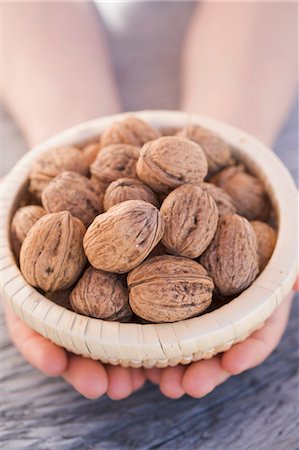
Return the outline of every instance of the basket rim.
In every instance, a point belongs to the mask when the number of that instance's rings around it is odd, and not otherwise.
[[[21,159],[16,164],[1,182],[0,231],[1,237],[0,285],[2,294],[11,304],[16,312],[23,320],[27,321],[26,313],[34,320],[39,322],[38,331],[42,322],[55,329],[68,310],[62,307],[49,300],[26,282],[16,264],[9,244],[9,228],[12,208],[20,188],[27,178],[32,163],[38,154],[54,146],[81,143],[98,135],[113,122],[133,115],[139,117],[160,128],[166,127],[181,127],[191,123],[201,125],[214,131],[236,148],[261,176],[276,207],[279,218],[279,227],[277,243],[270,261],[264,270],[250,287],[229,303],[216,310],[197,317],[174,323],[144,324],[110,322],[99,319],[91,318],[69,311],[67,315],[72,318],[73,328],[68,332],[74,336],[79,335],[86,341],[95,339],[118,347],[118,354],[121,358],[121,348],[129,345],[140,349],[147,346],[159,346],[162,350],[162,354],[169,356],[169,352],[175,354],[177,345],[181,351],[183,346],[191,340],[195,340],[200,348],[202,341],[206,343],[204,347],[219,345],[225,336],[226,342],[232,341],[245,332],[249,333],[257,325],[269,317],[285,296],[291,289],[297,273],[297,205],[297,189],[288,171],[276,155],[263,144],[249,134],[223,122],[211,118],[178,111],[153,110],[128,112],[92,120],[67,129],[36,146]],[[119,336],[124,336],[128,329],[137,340],[129,338],[130,342],[120,341]],[[40,318],[41,305],[46,313]],[[149,333],[148,342],[145,338],[144,332]],[[53,316],[59,318],[54,325]],[[143,335],[142,339],[138,341],[141,330]]]

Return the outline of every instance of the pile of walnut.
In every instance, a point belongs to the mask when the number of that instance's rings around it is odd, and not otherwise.
[[[11,224],[11,240],[24,278],[50,299],[79,313],[89,316],[108,320],[144,322],[173,322],[196,316],[230,300],[249,287],[270,259],[276,240],[276,232],[267,222],[273,212],[262,183],[246,171],[244,165],[236,162],[229,146],[211,131],[192,125],[180,130],[157,131],[138,118],[132,117],[115,123],[103,133],[99,140],[82,147],[61,147],[50,150],[39,157],[31,170],[26,202],[16,212]]]

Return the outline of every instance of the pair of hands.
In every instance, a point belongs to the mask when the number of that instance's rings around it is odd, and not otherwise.
[[[230,377],[260,364],[270,355],[279,342],[287,325],[293,294],[290,294],[280,305],[262,328],[254,333],[244,341],[235,345],[229,350],[208,360],[204,360],[192,363],[187,366],[180,365],[163,369],[135,369],[101,364],[99,362],[69,353],[30,328],[17,317],[9,307],[5,304],[5,311],[8,329],[13,343],[28,362],[48,376],[61,376],[81,394],[87,398],[94,399],[106,394],[112,399],[117,400],[123,399],[142,387],[146,379],[159,386],[162,393],[169,398],[176,399],[187,393],[190,397],[199,398],[205,396]],[[295,287],[298,288],[298,279]]]

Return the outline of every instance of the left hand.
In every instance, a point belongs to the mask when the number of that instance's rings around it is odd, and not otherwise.
[[[186,394],[195,398],[199,398],[208,394],[225,381],[232,375],[237,375],[262,363],[272,352],[278,344],[286,328],[292,302],[293,294],[291,292],[283,301],[273,314],[265,323],[261,329],[255,332],[244,341],[235,345],[226,352],[215,356],[209,360],[203,360],[191,363],[189,366],[179,365],[175,367],[169,367],[162,369],[155,368],[146,370],[147,379],[155,384],[159,384],[160,389],[163,394],[169,398],[176,399]],[[298,279],[295,287],[296,289],[298,285]]]

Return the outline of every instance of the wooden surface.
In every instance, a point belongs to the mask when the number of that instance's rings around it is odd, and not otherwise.
[[[186,397],[174,402],[163,397],[157,388],[149,384],[126,400],[115,402],[105,397],[95,401],[88,401],[75,392],[60,379],[47,378],[28,365],[10,343],[1,313],[0,322],[0,447],[6,450],[25,449],[61,449],[65,450],[100,449],[152,449],[207,450],[211,449],[252,450],[297,450],[299,441],[298,398],[298,349],[299,345],[298,320],[299,307],[297,298],[293,305],[290,322],[284,337],[272,356],[260,366],[230,380],[203,399],[197,400]],[[177,69],[178,59],[177,44],[182,38],[184,27],[190,17],[191,7],[178,2],[169,4],[159,3],[159,17],[156,34],[149,31],[148,21],[155,19],[147,6],[143,15],[133,9],[127,18],[130,30],[138,30],[140,40],[136,41],[130,32],[124,40],[124,32],[110,35],[110,48],[117,61],[115,67],[126,109],[157,108],[175,108],[177,104]],[[15,126],[3,109],[0,116],[1,168],[4,174],[26,148]],[[296,103],[277,143],[276,151],[295,177],[297,172],[298,120]],[[167,18],[173,21],[176,32],[172,40],[159,45],[164,32],[163,24]]]

